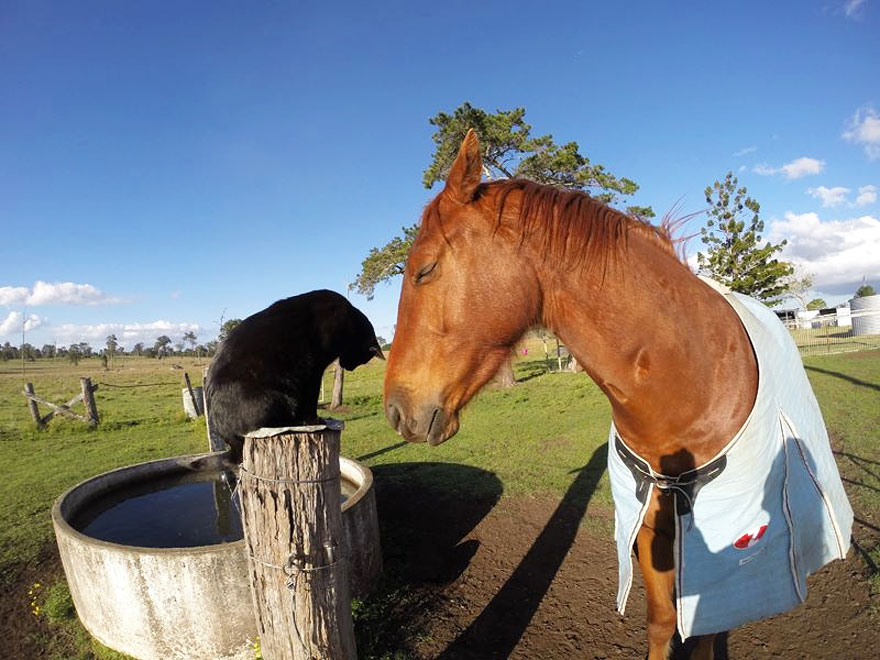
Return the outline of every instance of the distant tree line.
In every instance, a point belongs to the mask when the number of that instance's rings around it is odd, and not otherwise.
[[[159,359],[178,356],[191,357],[212,357],[216,351],[219,342],[215,340],[199,343],[194,333],[187,333],[182,340],[173,345],[171,339],[165,335],[159,336],[152,346],[140,341],[127,350],[121,346],[113,335],[109,336],[105,348],[95,349],[87,342],[74,343],[67,346],[62,345],[44,344],[41,348],[28,343],[21,345],[12,345],[8,340],[0,346],[0,361],[32,361],[48,359],[68,360],[75,364],[84,359],[96,358],[107,361],[112,364],[112,360],[124,356],[135,356]]]
[[[40,349],[29,343],[16,346],[7,341],[0,348],[0,361],[20,360],[33,361],[44,359],[66,359],[76,364],[82,359],[99,358],[107,364],[112,364],[112,359],[126,355],[161,359],[174,356],[194,357],[198,358],[214,356],[219,345],[236,326],[241,323],[241,319],[231,319],[222,323],[219,335],[216,339],[200,343],[195,332],[189,330],[175,343],[168,335],[159,335],[151,345],[145,342],[137,342],[128,351],[120,344],[115,334],[107,335],[104,348],[95,349],[86,341],[63,346],[44,344]]]

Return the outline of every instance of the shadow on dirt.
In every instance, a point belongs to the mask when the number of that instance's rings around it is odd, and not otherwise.
[[[502,485],[494,473],[463,465],[438,463],[404,463],[373,467],[384,555],[387,564],[397,577],[409,583],[446,584],[456,579],[466,567],[477,548],[477,541],[462,541],[493,508],[503,493]]]
[[[355,626],[359,658],[390,657],[389,652],[404,653],[401,657],[409,657],[404,650],[416,644],[425,622],[443,608],[441,586],[456,580],[467,567],[480,546],[478,540],[466,538],[500,500],[503,490],[502,484],[494,473],[469,466],[439,463],[400,463],[371,467],[374,477],[385,573],[377,588],[366,601],[354,604]],[[393,445],[375,454],[379,454],[398,448]]]
[[[443,660],[507,658],[516,646],[531,621],[575,539],[579,526],[607,464],[607,444],[597,448],[586,465],[576,471],[577,476],[538,537],[520,563],[492,600],[467,629],[460,634],[438,658]]]

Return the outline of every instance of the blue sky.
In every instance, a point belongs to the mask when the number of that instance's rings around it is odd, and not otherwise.
[[[35,345],[88,341],[98,347],[112,331],[125,346],[194,329],[202,342],[217,336],[219,318],[244,317],[281,298],[324,286],[344,293],[370,247],[383,244],[413,221],[433,194],[420,184],[433,150],[429,117],[467,102],[491,111],[523,106],[535,134],[552,133],[558,142],[577,141],[586,156],[642,186],[631,203],[650,205],[661,214],[682,200],[684,212],[704,208],[703,188],[732,169],[761,205],[768,237],[789,239],[785,256],[816,276],[815,294],[837,303],[850,297],[864,276],[880,290],[880,48],[879,0],[711,3],[604,2],[285,3],[277,2],[56,2],[4,0],[0,7],[0,198],[0,341],[20,342],[22,321],[29,318],[27,340]],[[380,287],[373,302],[351,295],[387,339],[395,321],[399,281]]]

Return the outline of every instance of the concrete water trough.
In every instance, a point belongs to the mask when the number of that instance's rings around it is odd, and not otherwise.
[[[227,483],[218,471],[189,469],[191,461],[211,454],[157,460],[110,471],[78,484],[60,496],[53,507],[52,519],[64,569],[78,615],[85,628],[104,645],[142,660],[249,659],[256,629],[240,515]],[[369,592],[381,572],[381,554],[372,474],[367,467],[351,459],[341,458],[343,524],[353,595],[361,598]]]

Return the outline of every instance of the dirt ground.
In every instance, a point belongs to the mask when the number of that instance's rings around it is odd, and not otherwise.
[[[424,585],[426,600],[412,615],[423,632],[409,648],[419,659],[472,660],[496,658],[555,660],[598,658],[644,658],[646,651],[644,590],[638,575],[623,618],[616,613],[617,563],[614,541],[594,525],[579,525],[584,514],[612,524],[612,512],[585,508],[592,484],[577,482],[561,502],[547,498],[504,498],[494,502],[458,496],[449,499],[436,492],[414,498],[412,493],[380,491],[380,517],[393,517],[410,531],[406,544],[385,549],[390,563],[412,584]],[[742,660],[785,659],[874,659],[880,652],[880,619],[876,612],[878,603],[869,590],[867,565],[853,548],[845,561],[834,562],[810,578],[808,601],[794,611],[735,630],[717,640],[715,657]],[[677,649],[675,657],[687,657],[688,647]]]
[[[616,614],[617,562],[614,543],[604,535],[582,531],[575,536],[574,543],[566,552],[566,543],[544,530],[555,509],[552,502],[537,500],[517,500],[500,503],[465,539],[476,551],[466,571],[452,583],[440,588],[442,605],[425,618],[426,640],[416,647],[420,658],[496,658],[556,660],[579,658],[643,658],[646,650],[644,592],[639,579],[632,591],[625,618]],[[765,658],[876,658],[880,644],[880,632],[865,578],[865,565],[853,550],[846,561],[832,564],[811,579],[808,601],[796,611],[738,629],[719,642],[718,657],[757,660]],[[535,544],[537,539],[550,550],[545,554]],[[564,560],[555,571],[560,554]]]
[[[0,657],[18,660],[48,657],[45,647],[49,631],[44,619],[34,616],[31,611],[31,597],[28,593],[34,583],[45,585],[56,580],[64,573],[55,546],[46,550],[36,565],[10,567],[8,574],[2,576],[3,583],[13,585],[0,599]]]
[[[601,470],[578,479],[561,502],[552,498],[503,498],[490,473],[460,466],[416,464],[375,468],[388,579],[405,587],[406,599],[385,606],[386,650],[402,649],[416,659],[469,660],[501,658],[540,660],[603,658],[643,658],[646,651],[643,590],[639,578],[631,594],[625,618],[615,612],[617,565],[615,548],[610,536],[611,512],[587,505]],[[853,548],[845,562],[835,562],[811,578],[807,604],[790,613],[740,628],[719,639],[717,657],[750,660],[770,658],[875,659],[880,647],[880,620],[868,586],[866,565]],[[34,580],[60,575],[60,563],[50,548],[40,565],[20,570],[15,588],[0,601],[0,658],[47,658],[45,625],[29,613],[27,590]],[[449,480],[480,482],[479,498],[464,488],[450,493]],[[584,515],[600,522],[581,525]],[[414,490],[413,480],[428,486]]]

